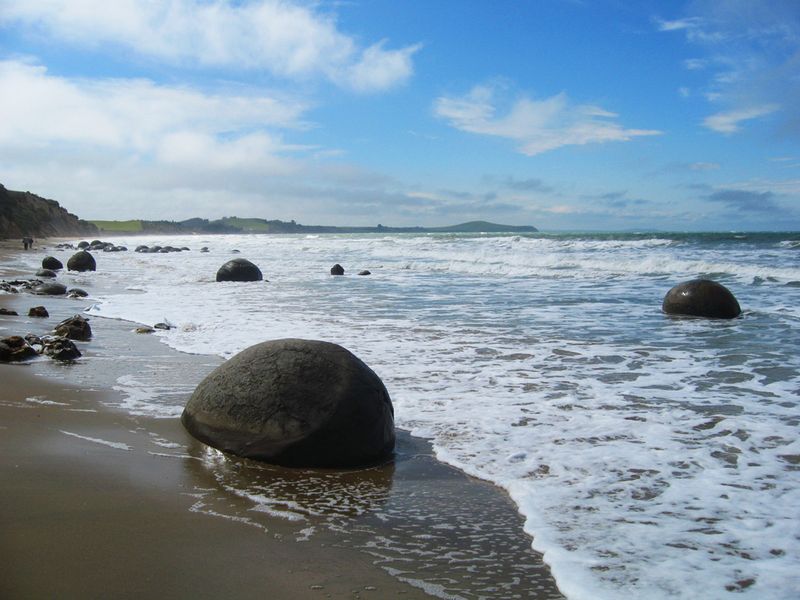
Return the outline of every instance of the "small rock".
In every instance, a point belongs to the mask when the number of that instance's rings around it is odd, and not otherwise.
[[[18,316],[18,312],[9,309],[1,308],[0,309],[0,315],[9,316]]]
[[[44,306],[36,306],[38,307],[33,307],[29,309],[28,317],[36,317],[45,318],[49,317],[49,313]]]
[[[363,270],[358,273],[359,276],[366,276],[371,275],[371,272],[368,270]]]
[[[87,297],[88,293],[84,290],[80,288],[72,288],[68,290],[68,296],[71,298],[80,298]]]
[[[153,326],[155,329],[164,330],[171,330],[172,328],[173,327],[169,324],[164,322],[161,322],[157,323]]]
[[[37,271],[36,274],[37,277],[55,278],[57,275],[53,270],[42,268]]]
[[[154,328],[147,326],[142,326],[137,328],[136,327],[135,332],[138,334],[149,334],[154,332],[155,330]]]
[[[337,262],[330,270],[330,274],[333,275],[339,276],[344,275],[345,272],[343,267],[339,264]]]

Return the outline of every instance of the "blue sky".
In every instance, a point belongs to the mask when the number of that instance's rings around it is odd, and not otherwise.
[[[301,2],[282,1],[0,0],[0,184],[52,197],[81,217],[103,219],[250,216],[296,220],[305,224],[441,225],[477,219],[555,229],[800,230],[800,1],[639,2],[575,0],[485,1],[474,0]]]

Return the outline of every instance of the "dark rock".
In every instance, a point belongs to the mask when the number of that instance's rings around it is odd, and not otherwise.
[[[249,281],[261,281],[263,278],[261,271],[256,265],[244,258],[237,258],[229,261],[222,266],[217,272],[216,277],[216,282],[227,281],[234,281],[238,282]]]
[[[44,306],[36,306],[38,307],[33,307],[29,309],[28,316],[33,317],[46,318],[50,316],[47,310]]]
[[[100,246],[105,245],[105,242],[96,239],[91,242],[90,241],[90,246]]]
[[[173,328],[170,324],[162,322],[160,322],[153,325],[154,329],[165,330],[170,330]]]
[[[184,246],[179,249],[182,251],[190,251],[190,248]]]
[[[34,288],[32,290],[34,294],[41,295],[62,295],[66,294],[67,290],[66,286],[60,283],[54,282],[50,282],[46,283],[42,283]]]
[[[137,328],[136,327],[135,332],[138,334],[147,334],[154,333],[155,329],[151,327],[147,326],[141,326]]]
[[[709,279],[697,279],[679,284],[669,290],[662,303],[662,310],[668,314],[730,319],[738,316],[742,313],[738,302],[732,293],[722,285]]]
[[[144,245],[140,245],[136,247],[134,251],[139,253],[146,252],[149,250],[148,246]]]
[[[0,308],[0,315],[7,316],[18,316],[18,312],[4,308]]]
[[[68,297],[73,298],[80,298],[87,297],[88,293],[84,290],[79,288],[72,288],[68,290]]]
[[[36,275],[37,277],[54,278],[58,275],[52,270],[44,268],[37,270]]]
[[[207,247],[202,247],[200,250],[201,253],[205,253],[209,252],[209,248]]]
[[[13,336],[0,339],[0,362],[17,362],[31,359],[37,356],[36,350],[23,338],[19,336]]]
[[[232,252],[233,253],[237,254],[240,253],[240,250],[236,249],[233,249]]]
[[[7,282],[3,281],[4,282],[0,282],[0,290],[1,290],[7,293],[18,293],[18,291],[14,286]]]
[[[68,261],[67,265],[68,270],[81,272],[90,271],[96,271],[96,262],[93,256],[89,252],[82,250],[73,255]]]
[[[82,250],[90,246],[89,242],[85,241],[82,241],[78,243],[77,247]]]
[[[281,339],[255,345],[238,354],[216,369],[201,382],[188,402],[181,419],[187,430],[198,439],[212,446],[237,455],[289,466],[320,467],[350,467],[378,463],[391,455],[395,441],[393,410],[389,394],[380,379],[369,367],[343,347],[328,342],[293,339]]]
[[[91,328],[87,319],[79,314],[65,320],[58,324],[55,329],[56,335],[66,337],[73,340],[86,341],[90,340],[92,336]]]
[[[331,275],[335,275],[339,276],[344,275],[345,272],[343,267],[339,264],[338,263],[331,267],[330,271]]]
[[[42,339],[43,343],[43,353],[48,356],[56,360],[68,361],[77,359],[82,355],[74,343],[68,338],[60,336],[48,336]]]
[[[46,256],[42,261],[42,269],[57,270],[63,269],[63,264],[57,258],[50,256]]]
[[[368,270],[363,270],[358,273],[359,276],[366,276],[371,275],[371,272]]]

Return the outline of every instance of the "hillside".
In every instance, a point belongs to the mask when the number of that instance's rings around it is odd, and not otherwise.
[[[96,234],[99,230],[96,226],[75,216],[59,205],[56,201],[43,198],[32,193],[8,190],[0,183],[0,238],[21,238],[25,236],[36,238],[59,236],[79,236]]]

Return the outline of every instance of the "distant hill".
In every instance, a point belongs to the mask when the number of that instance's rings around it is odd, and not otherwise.
[[[15,238],[30,237],[37,238],[59,236],[88,236],[98,233],[98,229],[95,225],[80,219],[63,208],[56,201],[43,198],[30,192],[10,191],[0,184],[0,238]]]
[[[361,227],[305,225],[299,224],[294,221],[269,220],[257,218],[225,217],[221,219],[210,221],[206,219],[194,218],[183,221],[151,221],[141,220],[119,221],[92,221],[102,232],[135,234],[142,233],[262,233],[266,234],[311,233],[530,233],[538,231],[534,226],[515,226],[498,224],[484,221],[474,221],[451,226],[430,228],[420,227],[388,227],[379,224],[375,227]]]

